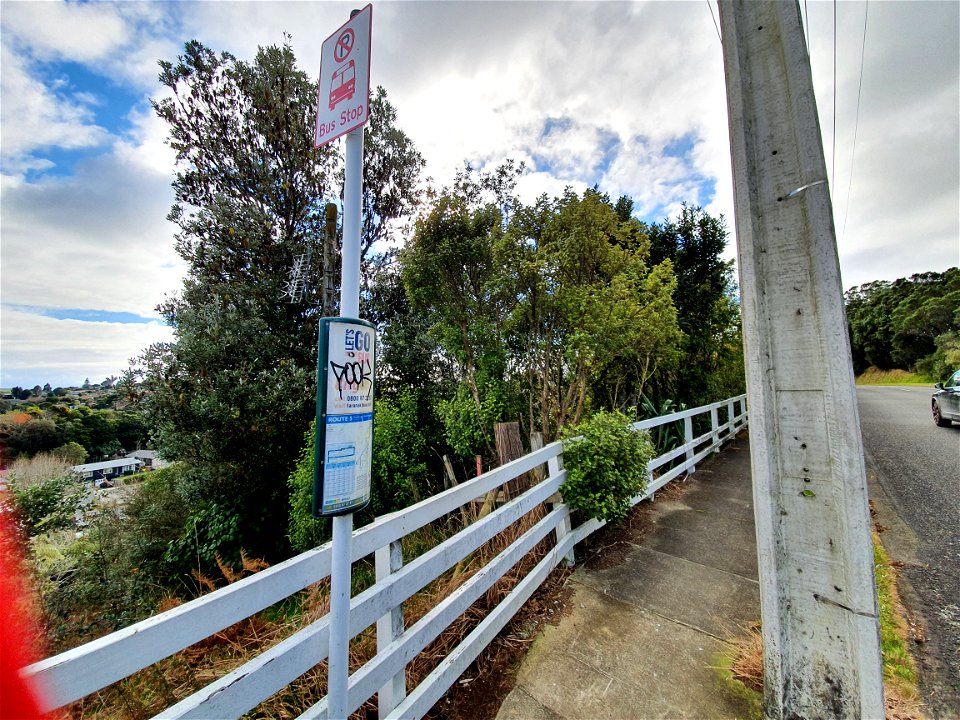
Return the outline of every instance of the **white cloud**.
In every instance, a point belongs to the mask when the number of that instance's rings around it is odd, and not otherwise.
[[[173,199],[168,177],[146,172],[142,166],[108,154],[80,164],[74,177],[46,179],[5,189],[2,198],[3,295],[4,301],[39,306],[114,310],[149,315],[166,294],[177,289],[183,268],[172,248],[173,226],[164,219]]]
[[[160,323],[130,324],[60,320],[4,308],[2,310],[2,343],[4,348],[3,365],[0,382],[4,387],[41,385],[48,382],[55,386],[80,385],[86,377],[95,382],[118,374],[128,367],[128,360],[153,343],[172,341],[172,329]]]
[[[516,190],[518,197],[526,204],[533,204],[540,196],[545,194],[549,197],[561,197],[568,186],[578,194],[582,194],[589,186],[581,181],[568,181],[560,179],[551,174],[540,172],[528,172],[518,179]]]
[[[126,24],[120,16],[118,4],[104,3],[20,2],[4,4],[4,29],[28,43],[33,53],[40,59],[48,60],[66,57],[81,62],[95,61],[113,52],[126,41]]]
[[[177,48],[165,37],[179,9],[177,3],[143,2],[105,2],[83,3],[51,2],[9,2],[4,4],[3,25],[5,43],[25,49],[33,60],[43,63],[67,60],[85,65],[113,81],[127,81],[144,87],[156,81],[158,58]]]
[[[3,100],[0,110],[0,134],[2,150],[3,175],[20,174],[30,169],[40,169],[50,163],[28,157],[36,149],[54,146],[71,149],[103,145],[110,138],[106,131],[95,124],[92,111],[83,103],[61,97],[32,76],[23,57],[4,45],[0,50],[0,90]]]
[[[151,109],[145,110],[133,108],[127,116],[132,129],[126,136],[116,142],[113,149],[117,157],[122,163],[140,167],[147,173],[162,178],[168,183],[173,177],[176,159],[174,150],[167,144],[167,125]],[[167,93],[159,93],[154,97],[158,99]]]
[[[949,2],[894,2],[876,3],[838,2],[837,83],[833,81],[833,12],[830,3],[809,3],[812,67],[828,176],[833,180],[833,204],[844,288],[879,279],[892,280],[922,271],[941,270],[960,264],[960,46],[960,4]],[[862,87],[860,65],[865,11],[867,18]],[[836,144],[833,130],[836,105]],[[860,95],[859,121],[857,117],[858,90]]]

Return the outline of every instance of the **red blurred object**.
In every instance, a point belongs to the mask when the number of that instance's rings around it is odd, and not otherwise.
[[[22,559],[15,532],[11,525],[9,514],[3,512],[0,516],[0,720],[38,720],[46,717],[41,711],[37,691],[34,685],[20,676],[20,669],[36,659],[36,648],[32,647],[34,619],[29,609],[22,570]]]

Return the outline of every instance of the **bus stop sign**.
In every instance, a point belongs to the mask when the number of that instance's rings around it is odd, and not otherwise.
[[[369,117],[370,42],[372,23],[372,5],[368,4],[322,43],[315,146],[319,147],[365,124]]]

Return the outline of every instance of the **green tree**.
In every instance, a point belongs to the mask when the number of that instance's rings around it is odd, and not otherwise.
[[[416,190],[425,161],[410,138],[398,127],[396,110],[389,101],[385,89],[379,85],[370,100],[371,121],[365,131],[364,146],[361,246],[361,256],[366,278],[369,271],[369,259],[373,255],[374,245],[386,243],[394,239],[392,230],[395,219],[412,215],[418,206],[419,194]]]
[[[620,212],[597,190],[587,190],[581,197],[569,190],[554,202],[544,197],[531,207],[519,207],[498,250],[499,266],[511,268],[517,303],[510,322],[511,364],[526,378],[530,427],[553,437],[564,426],[578,423],[594,400],[614,407],[640,394],[646,382],[659,368],[677,363],[680,337],[672,295],[675,283],[670,262],[648,267],[649,245],[643,226],[633,218],[621,219],[627,204],[620,202]]]
[[[147,446],[149,431],[147,424],[138,413],[123,411],[116,414],[115,431],[116,438],[122,448],[129,452]]]
[[[698,405],[743,392],[745,385],[740,337],[739,307],[733,275],[733,264],[721,258],[727,244],[728,233],[723,217],[712,217],[701,208],[684,204],[676,220],[650,225],[649,230],[651,264],[671,260],[677,281],[674,297],[679,328],[683,333],[682,351],[683,359],[672,371],[661,373],[660,394],[690,405]]]
[[[459,175],[452,187],[446,189],[435,198],[427,211],[417,219],[413,235],[401,252],[402,279],[412,310],[423,314],[438,345],[454,364],[460,385],[454,396],[438,403],[438,411],[445,424],[448,440],[461,454],[492,453],[492,424],[504,415],[506,394],[503,387],[506,353],[502,330],[508,308],[514,299],[497,279],[500,272],[494,257],[495,239],[502,230],[503,217],[487,177],[475,176],[468,170]]]
[[[42,452],[47,452],[62,444],[63,436],[53,421],[48,419],[35,419],[28,422],[13,426],[6,440],[7,447],[18,453],[29,457]]]
[[[932,356],[940,350],[943,342],[937,339],[960,331],[960,269],[952,268],[942,273],[930,272],[917,274],[894,281],[874,281],[849,290],[844,294],[854,368],[858,373],[871,366],[883,369],[931,369]]]
[[[81,422],[87,442],[85,446],[91,457],[103,459],[119,451],[121,446],[116,433],[116,423],[115,412],[108,410],[95,410],[83,416]]]
[[[71,465],[78,465],[84,463],[88,455],[86,449],[82,446],[75,442],[70,442],[55,448],[51,451],[51,455]]]
[[[140,381],[140,405],[149,420],[155,443],[167,458],[186,461],[190,501],[223,531],[210,535],[204,547],[219,539],[258,556],[275,558],[286,552],[287,487],[280,479],[287,477],[299,452],[299,438],[314,412],[317,319],[323,269],[317,239],[321,237],[324,199],[336,194],[340,160],[333,146],[315,150],[312,137],[316,110],[316,84],[298,69],[290,46],[261,48],[251,63],[191,41],[175,63],[161,62],[161,81],[172,93],[153,106],[169,128],[169,142],[177,154],[178,171],[174,184],[176,202],[168,217],[179,226],[176,250],[190,266],[181,292],[158,308],[174,330],[175,342],[154,345],[134,363],[127,383]],[[372,110],[365,158],[378,168],[364,199],[379,215],[365,231],[372,244],[412,202],[421,160],[396,125],[384,92],[379,92]],[[308,291],[301,297],[284,297],[290,271],[297,258],[310,252],[313,260],[303,273]]]

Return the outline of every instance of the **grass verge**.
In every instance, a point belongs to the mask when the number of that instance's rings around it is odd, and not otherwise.
[[[860,375],[856,377],[856,385],[931,385],[934,383],[925,377],[925,376],[899,369],[889,370],[880,370],[874,367],[870,367]]]

